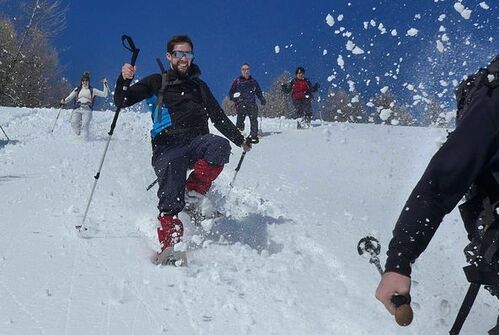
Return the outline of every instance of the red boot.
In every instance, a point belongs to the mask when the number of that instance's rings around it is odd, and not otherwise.
[[[203,195],[207,193],[211,186],[213,181],[216,179],[223,169],[223,165],[215,165],[209,164],[205,159],[200,159],[194,164],[194,169],[189,176],[186,182],[186,189],[189,191],[195,191],[198,193]]]
[[[183,235],[183,225],[181,221],[177,218],[170,215],[161,214],[157,217],[161,226],[157,230],[158,238],[161,245],[161,250],[172,247],[176,244],[182,241]]]

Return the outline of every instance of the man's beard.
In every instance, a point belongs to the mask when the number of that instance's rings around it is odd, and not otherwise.
[[[181,75],[186,76],[188,72],[190,68],[189,64],[188,66],[183,69],[180,69],[177,62],[177,64],[172,64],[172,66],[173,70],[174,70]]]

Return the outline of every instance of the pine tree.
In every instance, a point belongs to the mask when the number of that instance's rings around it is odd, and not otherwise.
[[[283,116],[291,118],[294,111],[294,109],[292,106],[290,95],[283,92],[281,85],[290,81],[291,77],[289,72],[285,71],[274,80],[268,92],[265,96],[267,103],[266,105],[260,107],[260,115],[273,118]]]
[[[406,107],[399,105],[393,95],[389,90],[385,92],[376,94],[372,100],[372,103],[376,111],[376,121],[386,124],[391,125],[411,126],[415,125],[416,121],[412,115],[409,112]]]

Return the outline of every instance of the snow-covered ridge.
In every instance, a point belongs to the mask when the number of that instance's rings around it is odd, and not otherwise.
[[[13,141],[7,145],[0,134],[0,334],[339,334],[447,334],[467,289],[467,283],[461,268],[465,263],[462,250],[466,243],[465,233],[457,214],[453,213],[445,220],[429,248],[414,266],[413,305],[416,317],[411,327],[400,329],[373,296],[379,277],[373,265],[356,253],[357,240],[369,233],[375,234],[383,244],[383,256],[395,221],[407,197],[445,133],[444,129],[395,127],[382,125],[315,123],[311,129],[297,130],[292,120],[262,119],[262,141],[247,155],[228,198],[229,187],[241,150],[234,147],[231,161],[216,182],[211,196],[230,216],[212,225],[211,234],[186,224],[187,239],[191,247],[188,268],[154,267],[149,260],[155,246],[156,188],[146,193],[145,188],[155,177],[150,164],[149,115],[124,111],[120,115],[89,213],[89,224],[96,229],[98,238],[82,239],[76,236],[73,226],[80,222],[103,150],[113,115],[111,111],[94,113],[90,141],[84,142],[72,136],[68,120],[70,111],[63,111],[54,132],[50,133],[57,114],[55,109],[0,108],[0,124]],[[466,334],[483,334],[495,324],[497,300],[484,291],[479,296],[462,332]]]

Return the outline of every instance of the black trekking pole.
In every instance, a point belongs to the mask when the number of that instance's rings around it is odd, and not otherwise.
[[[149,191],[158,181],[158,179],[155,179],[148,187],[147,185],[146,191]]]
[[[229,185],[230,189],[229,188],[229,193],[232,188],[234,182],[240,169],[243,162],[246,154],[248,152],[244,151],[243,151],[236,168],[235,169],[235,173],[232,180]],[[247,145],[250,145],[251,143],[251,138],[249,137],[247,137],[245,141]]]
[[[229,184],[230,188],[234,187],[233,186],[233,184],[237,176],[238,172],[240,169],[245,157],[246,153],[244,150],[239,160],[237,167],[235,169],[235,173],[232,180]]]
[[[10,142],[10,140],[3,128],[2,128],[0,124],[0,128],[7,139],[8,142]]]
[[[395,319],[398,325],[403,326],[408,326],[412,322],[413,318],[413,312],[410,303],[411,299],[409,295],[396,295],[396,294],[391,297],[391,303],[396,307],[395,314]],[[372,236],[366,236],[359,241],[357,246],[357,250],[360,256],[366,253],[370,254],[370,263],[374,264],[382,277],[383,271],[378,256],[381,250],[381,246],[378,240]]]
[[[93,177],[95,178],[94,182],[88,202],[84,214],[83,219],[81,224],[76,226],[76,230],[82,231],[86,230],[84,225],[96,185],[99,178],[104,161],[110,142],[112,136],[116,125],[119,114],[123,104],[126,100],[127,91],[129,86],[131,82],[131,79],[126,79],[122,89],[123,91],[122,101],[117,105],[114,117],[111,126],[110,130],[108,133],[109,136],[105,148],[103,155],[100,162],[97,174]],[[126,35],[122,35],[121,40],[124,47],[132,52],[132,56],[130,64],[134,67],[140,49],[136,48],[131,37]]]
[[[55,121],[51,130],[50,133],[54,133],[53,132],[55,128],[59,117],[61,112],[64,105],[62,104],[60,104],[60,107],[57,114]]]

